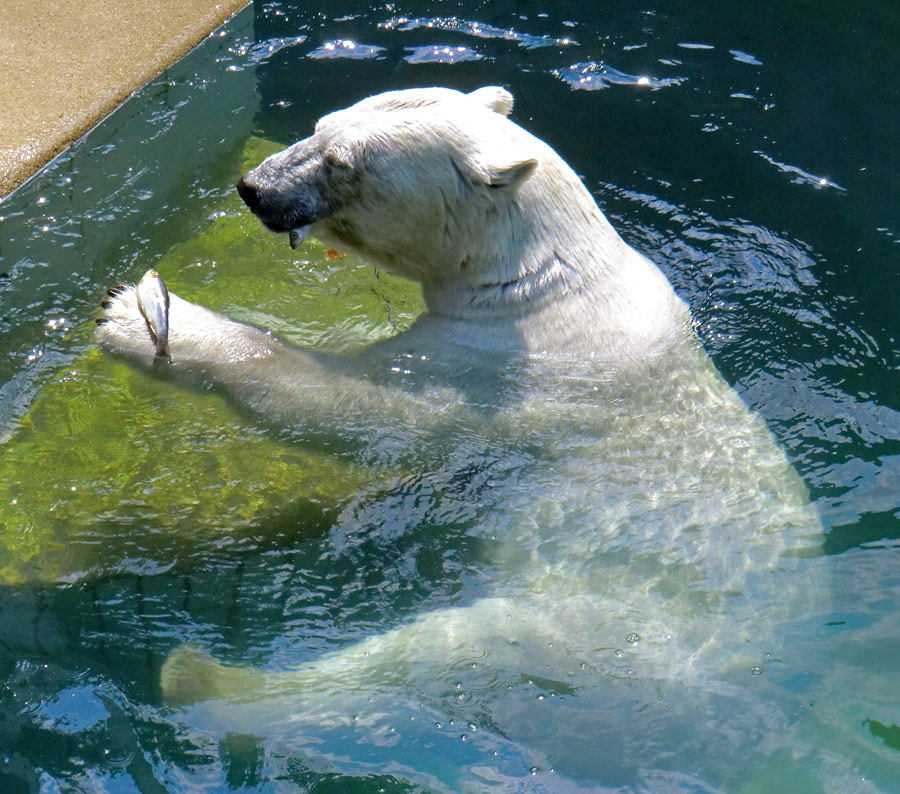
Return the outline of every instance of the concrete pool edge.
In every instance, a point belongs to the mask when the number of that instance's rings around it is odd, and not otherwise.
[[[65,0],[52,0],[38,5],[22,0],[10,0],[0,5],[0,28],[5,32],[0,47],[0,105],[17,111],[0,115],[0,201],[91,129],[142,86],[189,51],[249,2],[245,0],[95,0],[89,3],[72,3]]]

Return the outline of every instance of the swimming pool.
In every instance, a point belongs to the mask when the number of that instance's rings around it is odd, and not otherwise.
[[[900,773],[898,554],[898,323],[893,284],[900,255],[897,191],[897,89],[887,79],[900,19],[888,2],[852,11],[835,4],[615,7],[589,10],[573,4],[438,3],[376,6],[343,1],[317,10],[273,1],[240,14],[0,205],[0,435],[3,445],[0,623],[2,778],[6,790],[641,791],[897,790]],[[350,353],[409,326],[422,309],[417,289],[312,244],[293,252],[246,213],[232,188],[240,172],[280,146],[307,135],[318,116],[380,90],[434,83],[469,90],[485,84],[505,84],[516,96],[515,119],[561,151],[625,239],[659,264],[693,310],[704,347],[744,400],[765,419],[809,489],[825,530],[821,546],[797,566],[825,579],[811,604],[798,605],[780,638],[747,662],[700,682],[641,666],[653,638],[621,631],[562,678],[550,653],[526,648],[492,678],[477,659],[448,658],[424,692],[371,687],[356,713],[336,716],[297,686],[273,700],[183,709],[163,701],[159,671],[184,643],[229,665],[278,675],[439,610],[463,607],[502,587],[496,553],[509,505],[541,496],[540,434],[512,450],[462,434],[439,467],[416,469],[402,446],[360,455],[255,425],[212,392],[186,392],[97,352],[90,330],[106,288],[157,267],[180,294],[298,342]],[[602,587],[639,587],[642,547],[634,532],[579,561]],[[532,541],[552,555],[558,538],[550,517]]]

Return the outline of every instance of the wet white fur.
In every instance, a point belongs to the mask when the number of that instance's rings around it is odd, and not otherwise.
[[[169,344],[176,372],[223,388],[262,421],[342,435],[349,425],[411,438],[404,455],[435,451],[434,467],[452,472],[468,431],[497,444],[532,439],[542,444],[546,461],[539,477],[512,482],[504,510],[517,529],[498,541],[496,593],[455,607],[435,610],[290,673],[227,668],[196,651],[178,650],[163,670],[163,693],[175,703],[221,697],[213,724],[265,735],[273,725],[342,723],[364,712],[374,693],[384,697],[382,717],[409,697],[443,708],[429,681],[449,666],[476,658],[502,676],[546,669],[568,670],[585,693],[602,691],[616,703],[618,682],[600,650],[620,646],[631,630],[642,637],[633,665],[635,680],[678,682],[687,733],[706,729],[687,718],[696,704],[713,702],[732,686],[716,676],[724,669],[748,669],[775,639],[801,594],[789,553],[814,545],[819,528],[801,484],[760,419],[751,414],[716,372],[694,338],[688,311],[657,267],[618,237],[578,178],[552,149],[506,118],[513,101],[503,89],[489,88],[467,95],[441,88],[378,95],[321,119],[314,138],[364,171],[340,217],[320,219],[310,234],[422,284],[430,314],[407,333],[347,362],[283,344],[269,335],[171,295]],[[537,715],[499,699],[487,706],[493,723],[509,740],[546,747],[563,770],[587,765],[583,740],[611,714]],[[475,367],[495,353],[517,357],[526,374],[515,403],[484,415],[461,404],[465,386],[440,373]],[[113,299],[97,335],[103,345],[149,364],[154,349],[130,289]],[[428,361],[414,390],[387,374],[400,354]],[[613,562],[616,547],[638,556],[619,568]],[[763,734],[779,721],[766,712],[757,725]],[[428,785],[479,788],[472,780]],[[753,696],[733,700],[752,710]],[[539,730],[530,720],[550,720]]]

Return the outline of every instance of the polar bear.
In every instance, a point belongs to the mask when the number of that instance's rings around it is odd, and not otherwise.
[[[347,771],[382,767],[439,791],[486,790],[491,782],[529,776],[529,790],[663,786],[666,790],[719,785],[737,770],[760,764],[789,719],[777,704],[761,703],[753,675],[799,620],[798,606],[819,598],[819,584],[802,562],[819,544],[820,525],[798,478],[759,417],[752,414],[716,371],[694,335],[690,313],[656,265],[621,240],[571,168],[549,147],[509,119],[513,97],[500,87],[465,93],[443,88],[400,90],[374,96],[320,119],[312,136],[268,158],[238,182],[239,194],[264,225],[295,243],[305,234],[421,284],[428,312],[408,331],[348,359],[290,346],[272,335],[170,295],[169,341],[171,376],[221,390],[259,421],[375,465],[406,468],[433,500],[422,509],[458,553],[463,535],[479,548],[466,558],[464,584],[381,631],[287,670],[226,666],[199,648],[174,650],[161,672],[164,696],[213,730],[250,732]],[[155,349],[131,287],[108,300],[97,334],[102,346],[150,366]],[[386,495],[346,511],[335,527],[335,542],[368,520],[374,528],[415,520]],[[447,718],[469,726],[466,754],[445,763]],[[406,724],[406,740],[388,743],[386,733],[424,713],[435,718]],[[666,736],[662,742],[641,741],[642,731]],[[760,757],[746,757],[757,736]]]

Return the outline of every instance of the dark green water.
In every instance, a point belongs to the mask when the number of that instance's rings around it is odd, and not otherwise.
[[[331,4],[313,12],[302,3],[262,3],[238,16],[0,205],[0,434],[4,446],[4,501],[40,504],[25,519],[4,503],[0,623],[0,791],[454,791],[463,779],[476,791],[900,791],[900,313],[896,296],[900,262],[898,8],[885,0],[859,6],[835,3],[489,3]],[[407,322],[416,301],[395,285],[361,286],[314,248],[317,269],[297,267],[283,241],[272,242],[240,208],[233,190],[251,136],[285,144],[308,134],[318,116],[372,93],[397,87],[444,85],[469,90],[485,84],[505,84],[516,96],[515,119],[563,153],[624,237],[658,263],[693,310],[706,349],[747,403],[765,418],[809,488],[826,530],[820,563],[830,579],[828,603],[814,605],[761,667],[752,726],[737,712],[745,701],[724,689],[712,706],[689,713],[690,698],[646,690],[624,695],[618,677],[584,697],[528,669],[521,699],[566,697],[615,729],[570,738],[565,753],[524,712],[519,734],[492,729],[489,708],[421,709],[416,693],[379,704],[389,725],[362,737],[338,724],[303,722],[301,701],[217,717],[173,709],[162,702],[158,673],[170,651],[188,641],[232,663],[280,671],[401,624],[419,613],[479,598],[478,562],[491,542],[474,529],[483,518],[474,504],[434,509],[433,482],[412,476],[393,489],[355,469],[328,468],[293,502],[297,467],[322,470],[220,405],[169,394],[174,387],[96,357],[89,330],[106,287],[165,264],[181,293],[304,342],[350,347]],[[479,497],[479,477],[501,476],[510,462],[483,459],[446,486],[446,493]],[[165,471],[149,468],[167,449],[173,459]],[[143,468],[125,483],[124,467],[136,458]],[[703,759],[707,738],[722,762]],[[174,519],[156,499],[169,493]]]

